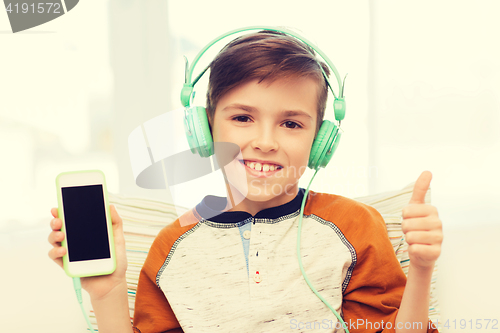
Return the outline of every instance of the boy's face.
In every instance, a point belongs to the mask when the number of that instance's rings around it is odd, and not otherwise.
[[[238,209],[248,211],[254,214],[263,209],[283,204],[294,198],[298,190],[298,180],[306,169],[316,129],[318,84],[313,78],[296,78],[292,79],[279,79],[271,83],[265,81],[260,83],[256,80],[241,85],[231,90],[219,100],[211,123],[214,142],[229,142],[239,145],[242,154],[233,161],[233,167],[245,172],[236,172],[240,177],[226,175],[233,191],[235,189],[244,194],[248,188],[248,193]]]

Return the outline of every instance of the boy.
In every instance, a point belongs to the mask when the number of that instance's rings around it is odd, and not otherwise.
[[[82,279],[82,285],[89,293],[101,332],[285,332],[302,331],[343,332],[342,327],[332,313],[310,290],[300,272],[295,251],[299,210],[305,190],[298,188],[298,181],[307,165],[311,147],[324,115],[328,89],[320,65],[328,76],[328,68],[317,61],[311,48],[286,34],[264,31],[245,35],[229,43],[212,62],[207,100],[207,115],[214,142],[230,142],[239,145],[242,158],[231,162],[246,171],[245,179],[226,179],[228,197],[241,196],[234,206],[225,198],[208,196],[182,218],[190,223],[179,224],[179,219],[162,230],[152,245],[140,275],[136,298],[134,328],[130,327],[125,276],[126,260],[121,219],[111,206],[118,262],[116,271],[108,276]],[[408,279],[404,276],[388,238],[384,222],[376,209],[343,197],[310,191],[305,207],[301,245],[304,268],[313,285],[343,317],[349,332],[437,332],[428,326],[427,316],[431,273],[442,243],[441,222],[434,207],[422,203],[431,179],[430,172],[424,172],[417,181],[410,204],[403,211],[403,227],[409,247],[410,266]],[[64,237],[54,208],[49,241],[54,247],[48,255],[60,265],[66,250],[59,246]]]

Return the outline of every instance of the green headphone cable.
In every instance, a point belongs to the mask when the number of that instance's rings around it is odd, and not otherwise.
[[[309,184],[306,190],[302,201],[299,219],[297,239],[297,256],[300,269],[305,280],[308,285],[315,295],[329,308],[341,323],[346,332],[349,333],[347,326],[344,321],[341,317],[336,311],[321,294],[317,291],[309,280],[305,272],[302,262],[300,246],[301,240],[302,221],[304,210],[305,203],[307,199],[309,188],[313,180],[320,168],[317,168],[309,183]]]
[[[74,277],[73,279],[73,283],[76,294],[79,304],[88,326],[88,328],[91,332],[95,332],[91,323],[90,322],[88,315],[87,315],[83,306],[83,302],[81,288],[82,290],[80,278],[78,277]]]

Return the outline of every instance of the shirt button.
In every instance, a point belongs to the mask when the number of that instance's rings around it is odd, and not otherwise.
[[[251,231],[249,230],[245,230],[243,234],[243,237],[246,239],[250,239],[251,233]]]
[[[253,278],[253,279],[256,283],[260,283],[262,281],[262,277],[260,275],[258,271],[257,271]]]

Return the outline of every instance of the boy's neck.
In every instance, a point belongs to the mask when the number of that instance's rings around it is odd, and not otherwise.
[[[267,200],[262,201],[250,200],[249,198],[245,197],[236,189],[232,186],[226,182],[227,201],[227,205],[224,211],[240,211],[247,212],[253,216],[254,216],[259,212],[265,209],[275,207],[286,204],[291,201],[297,196],[299,188],[297,183],[293,188],[286,191],[279,195],[273,197]]]

